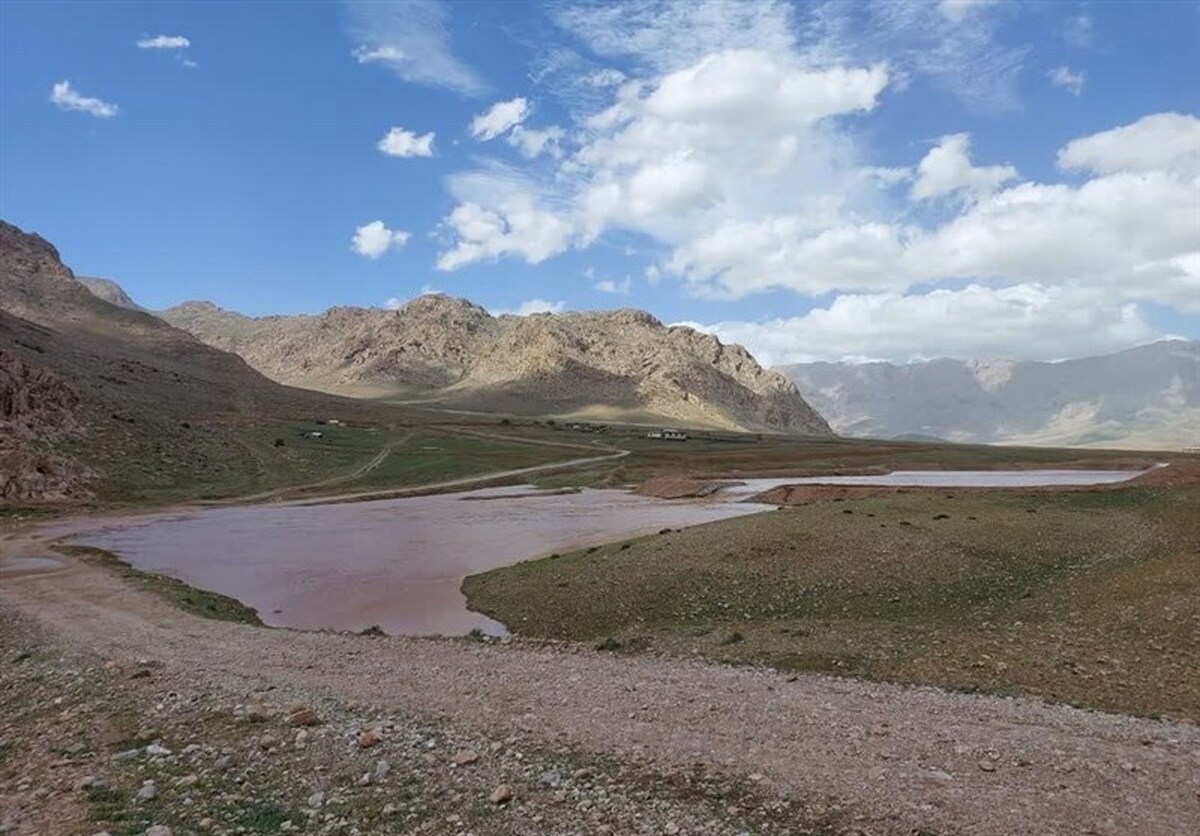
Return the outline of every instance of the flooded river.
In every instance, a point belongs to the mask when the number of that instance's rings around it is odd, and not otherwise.
[[[463,493],[338,504],[300,504],[202,508],[119,519],[86,518],[43,528],[48,536],[72,535],[74,542],[111,550],[139,569],[173,576],[191,585],[233,597],[254,608],[268,625],[310,629],[361,630],[375,624],[392,634],[463,635],[474,629],[500,635],[504,626],[468,609],[459,588],[465,576],[532,558],[651,533],[761,512],[768,507],[743,501],[773,487],[791,484],[869,485],[952,487],[1014,487],[1103,484],[1131,479],[1137,471],[928,471],[840,477],[751,479],[723,489],[710,501],[667,501],[616,490],[586,490],[576,493],[541,492],[522,487],[494,488]]]
[[[121,521],[80,533],[73,541],[114,552],[139,569],[171,575],[191,585],[233,597],[254,608],[268,625],[312,629],[360,630],[377,624],[388,633],[462,635],[476,628],[495,634],[504,632],[502,625],[468,610],[459,588],[465,576],[536,557],[650,533],[759,512],[764,506],[750,504],[677,502],[647,498],[616,490],[587,490],[577,493],[543,493],[524,488],[496,488],[463,493],[340,504],[209,508]]]

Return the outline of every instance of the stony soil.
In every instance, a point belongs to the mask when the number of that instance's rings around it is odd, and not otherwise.
[[[277,631],[191,617],[95,567],[75,564],[63,572],[6,577],[0,587],[3,635],[0,820],[19,833],[139,832],[153,822],[176,832],[269,832],[287,826],[302,832],[383,833],[1017,833],[1179,834],[1200,818],[1200,733],[1194,726],[1086,712],[1027,700],[977,696],[656,658],[613,656],[575,645],[486,644]],[[323,722],[302,736],[283,717],[293,702],[305,703]],[[453,754],[467,748],[481,755],[475,764],[453,767]],[[29,554],[36,544],[10,538],[7,552]],[[490,801],[503,783],[514,798]]]

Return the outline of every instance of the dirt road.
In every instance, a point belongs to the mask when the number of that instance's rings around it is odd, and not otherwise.
[[[458,727],[497,733],[518,729],[556,745],[683,771],[697,765],[752,780],[780,796],[797,799],[838,799],[862,833],[1079,834],[1182,834],[1200,820],[1200,731],[1193,727],[1082,711],[1037,702],[717,666],[643,656],[622,657],[576,648],[483,645],[451,640],[379,639],[256,628],[193,618],[97,569],[67,559],[59,572],[0,576],[0,604],[35,620],[71,644],[106,660],[154,659],[190,678],[196,688],[220,688],[242,693],[267,688],[444,719]],[[38,544],[12,537],[0,547],[10,555],[34,556]]]

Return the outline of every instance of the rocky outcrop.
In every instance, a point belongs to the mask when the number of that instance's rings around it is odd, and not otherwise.
[[[53,452],[51,445],[64,440],[82,438],[86,433],[75,416],[80,400],[78,393],[52,372],[32,366],[0,347],[0,499],[12,501],[79,498],[89,495],[86,485],[89,471],[75,459]]]
[[[359,394],[402,393],[454,407],[529,414],[552,414],[652,420],[719,428],[829,434],[828,426],[784,376],[762,368],[746,350],[685,327],[667,327],[647,313],[638,310],[494,317],[470,301],[434,294],[419,297],[397,311],[338,307],[316,316],[249,318],[203,302],[190,302],[161,313],[163,318],[214,346],[237,353],[263,374],[285,383],[332,392]]]

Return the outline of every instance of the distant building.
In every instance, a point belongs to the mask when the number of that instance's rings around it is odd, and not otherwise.
[[[652,431],[647,434],[647,438],[659,440],[684,441],[688,440],[688,434],[681,430],[669,428],[665,428]]]
[[[609,429],[608,425],[588,423],[573,423],[567,426],[572,431],[591,433],[596,433],[607,432]]]

